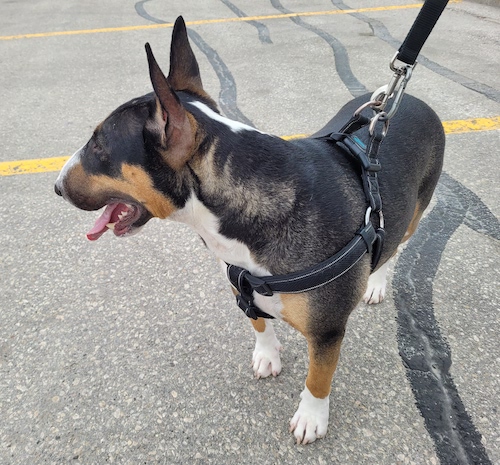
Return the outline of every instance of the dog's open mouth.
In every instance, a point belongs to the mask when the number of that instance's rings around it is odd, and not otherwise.
[[[112,230],[116,236],[121,236],[125,235],[131,231],[142,218],[150,215],[143,207],[137,204],[131,204],[127,203],[115,202],[107,205],[101,215],[96,221],[92,229],[87,234],[87,238],[92,241],[99,239],[107,230]],[[146,221],[140,221],[141,225]]]

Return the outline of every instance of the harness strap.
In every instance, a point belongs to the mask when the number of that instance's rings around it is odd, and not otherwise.
[[[237,266],[228,264],[227,269],[227,276],[233,286],[238,290],[237,303],[247,316],[255,319],[259,317],[268,318],[273,318],[254,305],[253,291],[265,296],[271,296],[275,293],[300,293],[312,290],[327,284],[333,281],[347,272],[367,253],[371,253],[373,244],[377,241],[377,235],[372,224],[368,222],[357,231],[354,238],[338,252],[328,259],[316,265],[301,271],[288,274],[259,277],[252,275],[249,271]]]
[[[335,142],[346,153],[354,157],[361,166],[361,175],[364,193],[373,213],[378,213],[382,211],[382,201],[379,188],[378,179],[378,173],[381,169],[381,165],[378,159],[378,152],[384,138],[385,133],[374,130],[371,135],[367,146],[356,136],[349,133],[334,133],[320,138]]]
[[[381,167],[378,157],[378,152],[384,136],[381,132],[374,132],[371,137],[366,151],[370,164],[369,168],[362,167],[362,178],[364,187],[365,195],[369,201],[373,212],[376,213],[382,211],[382,201],[380,193],[377,174]]]
[[[357,131],[363,127],[369,124],[371,120],[367,117],[359,113],[355,113],[343,127],[339,130],[339,134],[350,134]]]

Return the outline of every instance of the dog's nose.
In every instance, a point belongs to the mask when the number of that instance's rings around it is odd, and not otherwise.
[[[54,187],[55,193],[60,196],[62,196],[62,193],[57,184],[55,184]]]

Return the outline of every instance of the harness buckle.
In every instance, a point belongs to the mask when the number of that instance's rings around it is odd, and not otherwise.
[[[367,221],[369,222],[359,229],[355,234],[361,237],[365,244],[366,249],[369,254],[371,254],[376,237],[375,231],[371,222]],[[371,210],[371,207],[368,208]]]
[[[240,293],[236,296],[236,300],[237,304],[241,310],[245,313],[246,316],[255,320],[259,319],[256,313],[257,308],[253,303],[253,298],[248,299],[248,298]]]
[[[266,296],[273,296],[273,292],[268,284],[264,280],[249,273],[246,273],[243,277],[251,287],[255,291],[259,294]]]
[[[383,248],[385,236],[384,221],[384,217],[381,210],[377,211],[379,218],[379,227],[374,230],[373,224],[371,222],[372,207],[370,205],[365,212],[365,226],[361,228],[356,234],[362,237],[366,245],[368,253],[372,254],[371,267],[372,271],[375,269],[380,259]]]
[[[351,155],[353,155],[360,162],[363,168],[367,171],[376,172],[381,170],[381,166],[377,159],[371,160],[366,153],[366,146],[357,136],[345,135],[345,138],[340,142],[346,146]]]

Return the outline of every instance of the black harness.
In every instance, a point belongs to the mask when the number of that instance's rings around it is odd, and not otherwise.
[[[319,264],[304,270],[284,275],[264,276],[256,277],[247,270],[237,266],[228,264],[227,269],[227,276],[231,283],[238,292],[236,299],[238,305],[248,317],[255,319],[260,318],[274,318],[255,306],[253,292],[266,296],[271,296],[275,293],[300,293],[309,291],[328,284],[347,272],[361,260],[366,253],[371,254],[372,262],[372,270],[376,267],[382,251],[384,236],[384,230],[382,210],[382,202],[380,194],[377,174],[381,168],[377,155],[387,128],[387,123],[382,116],[374,120],[361,115],[362,106],[339,131],[319,138],[336,143],[344,152],[355,159],[360,166],[364,193],[368,204],[363,225],[355,232],[354,237],[349,243],[334,255]],[[370,124],[370,139],[367,146],[353,133]],[[379,214],[378,228],[374,227],[371,219],[373,214]],[[377,121],[384,123],[384,128],[381,132],[375,130]]]
[[[361,175],[364,193],[368,204],[363,225],[355,232],[354,237],[349,243],[333,256],[317,265],[299,272],[282,275],[255,277],[248,270],[228,264],[227,273],[229,280],[238,292],[236,299],[239,306],[249,318],[274,318],[254,305],[253,291],[264,296],[271,296],[275,293],[299,293],[312,290],[332,282],[356,265],[366,253],[370,253],[372,270],[376,267],[381,255],[385,235],[382,208],[382,201],[379,189],[378,176],[381,166],[377,156],[379,148],[387,131],[389,121],[396,111],[421,49],[449,0],[426,0],[406,38],[390,63],[390,67],[394,74],[388,85],[377,90],[372,96],[371,101],[359,108],[347,123],[337,132],[318,138],[332,141],[361,165]],[[369,124],[370,138],[366,146],[354,133]],[[360,114],[365,107],[370,107],[378,113],[371,119]],[[374,227],[371,219],[373,215],[378,215],[378,228]],[[384,111],[390,98],[394,100],[388,111]]]

